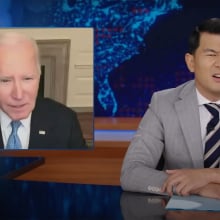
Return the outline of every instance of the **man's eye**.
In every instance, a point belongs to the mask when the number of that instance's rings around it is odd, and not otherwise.
[[[207,56],[216,56],[216,54],[207,54]]]
[[[6,83],[12,81],[9,79],[0,79],[1,84],[2,83]]]
[[[24,80],[29,81],[27,80],[32,80],[34,78],[30,77],[25,77]]]

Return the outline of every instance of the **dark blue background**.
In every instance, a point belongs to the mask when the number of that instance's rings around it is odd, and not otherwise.
[[[94,96],[95,116],[126,116],[131,117],[142,116],[146,110],[152,94],[154,91],[177,86],[181,83],[194,77],[190,74],[186,68],[184,60],[184,54],[187,50],[187,38],[194,26],[204,19],[212,17],[216,17],[220,16],[219,8],[220,4],[219,0],[210,0],[205,2],[184,0],[126,0],[116,1],[108,0],[104,1],[92,0],[22,0],[6,0],[0,2],[0,26],[6,27],[93,27],[95,40],[94,45]]]

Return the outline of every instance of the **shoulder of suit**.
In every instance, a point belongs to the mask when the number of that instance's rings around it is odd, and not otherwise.
[[[174,88],[171,88],[155,92],[154,95],[155,96],[164,97],[168,97],[172,98],[179,97],[180,94],[184,93],[191,92],[193,88],[195,88],[194,84],[194,80],[189,80],[191,81],[188,81]]]
[[[51,113],[54,112],[58,111],[61,112],[59,111],[65,112],[69,112],[73,113],[74,111],[63,104],[49,98],[39,98],[41,99],[37,99],[36,103],[36,107],[34,108],[38,109],[42,109],[51,111]]]

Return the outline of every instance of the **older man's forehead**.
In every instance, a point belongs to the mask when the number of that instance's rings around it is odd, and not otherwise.
[[[7,44],[19,42],[25,41],[28,42],[28,41],[30,42],[35,41],[32,38],[22,33],[10,31],[11,32],[6,32],[0,33],[0,41],[1,45],[3,43]]]

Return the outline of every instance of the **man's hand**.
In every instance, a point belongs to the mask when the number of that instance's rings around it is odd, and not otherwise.
[[[211,183],[207,184],[207,185],[191,192],[194,194],[196,194],[202,196],[211,198],[220,199],[220,184],[212,183]]]
[[[170,195],[172,195],[174,190],[176,194],[184,196],[191,194],[191,192],[200,189],[200,188],[205,186],[209,183],[213,181],[214,181],[214,176],[216,176],[216,172],[215,169],[181,169],[177,170],[168,170],[165,172],[169,175],[167,179],[164,183],[162,188],[162,192],[166,192]]]

